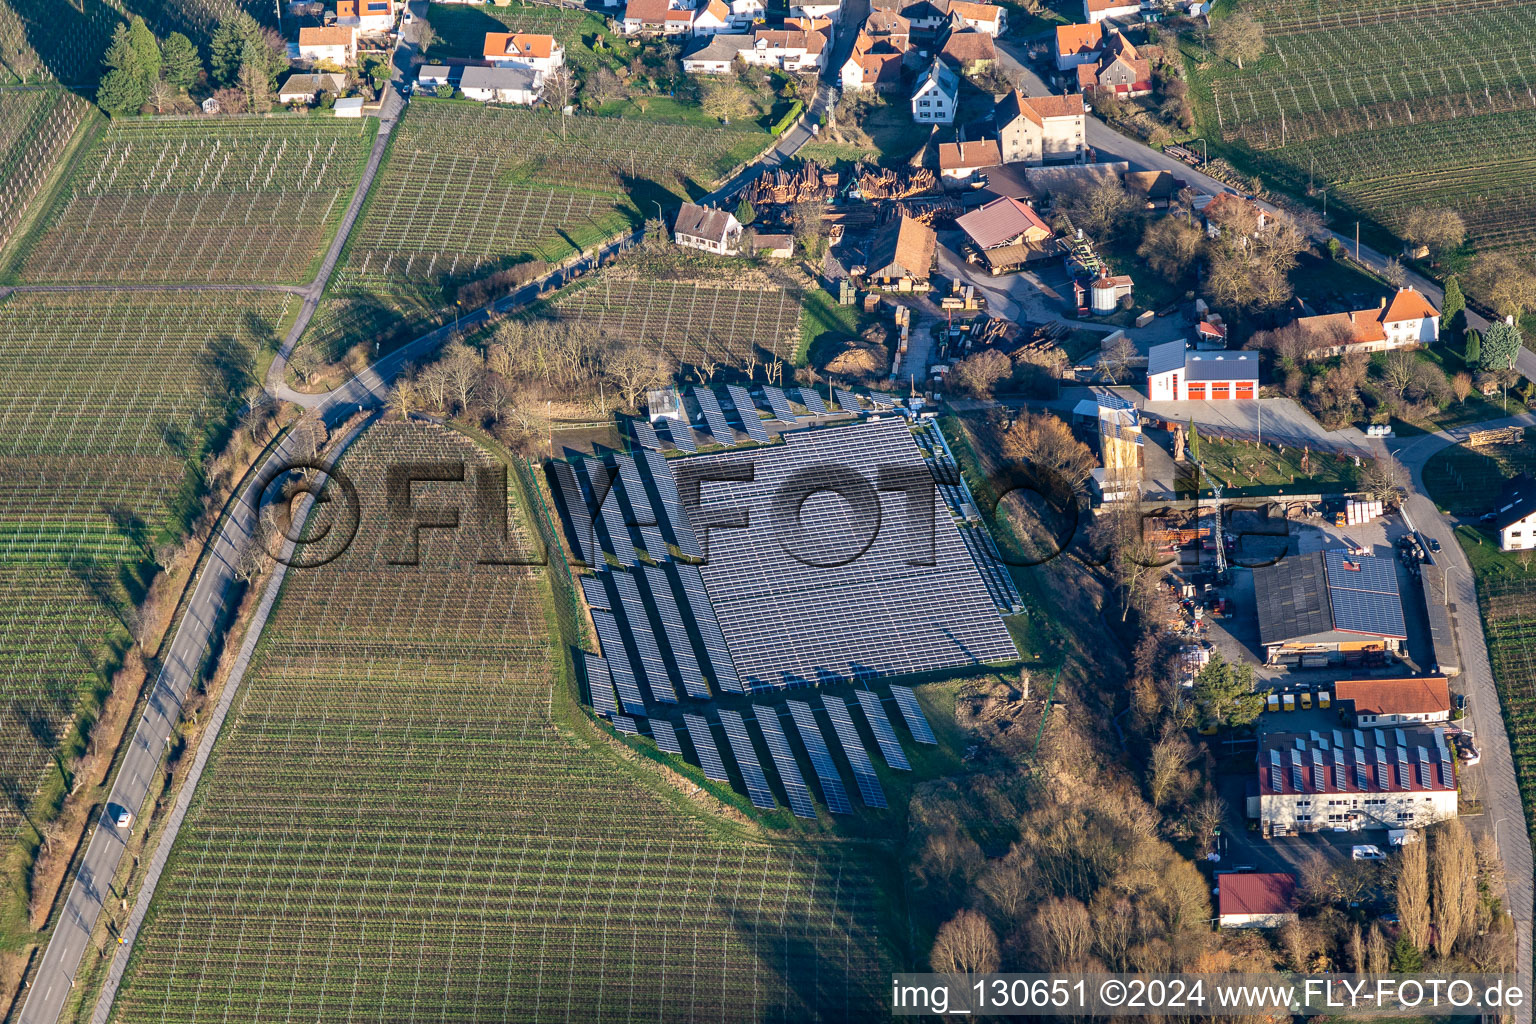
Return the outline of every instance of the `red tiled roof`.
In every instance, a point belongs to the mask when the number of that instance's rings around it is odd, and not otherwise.
[[[1135,2],[1128,0],[1085,0],[1088,12],[1093,13],[1099,13],[1117,9],[1139,9],[1139,0]]]
[[[968,21],[989,22],[996,22],[1001,12],[1001,8],[991,4],[974,3],[963,0],[950,0],[949,7],[950,13],[959,15]]]
[[[300,47],[311,46],[351,46],[354,41],[354,34],[352,28],[333,26],[331,27],[315,27],[301,28],[299,34],[299,43]]]
[[[861,84],[868,85],[892,84],[899,81],[901,68],[901,55],[893,53],[874,53],[862,52],[856,49],[850,58],[861,70]]]
[[[997,166],[1002,163],[999,141],[991,139],[941,144],[939,148],[939,160],[941,170],[952,170],[964,168],[981,168]]]
[[[1442,677],[1394,679],[1342,680],[1335,684],[1336,700],[1353,700],[1356,713],[1382,715],[1405,714],[1439,714],[1449,712],[1451,706],[1447,680]]]
[[[1049,236],[1054,232],[1027,204],[1010,197],[1004,197],[988,203],[961,216],[956,223],[983,251],[1001,245],[1034,229]]]
[[[1385,323],[1389,323],[1428,318],[1440,315],[1424,296],[1415,289],[1409,287],[1399,289],[1391,301],[1381,319]]]
[[[1102,29],[1099,23],[1058,26],[1056,30],[1057,53],[1062,55],[1087,53],[1099,49],[1102,44]]]
[[[1062,117],[1081,116],[1085,114],[1083,97],[1077,94],[1028,97],[1026,102],[1040,117],[1045,119]]]
[[[951,33],[941,52],[944,56],[961,63],[995,60],[996,54],[992,37],[982,32],[970,30]]]
[[[1221,874],[1218,881],[1219,910],[1220,916],[1262,916],[1294,913],[1296,909],[1296,881],[1293,875],[1286,873]]]
[[[661,24],[671,20],[691,20],[692,12],[673,9],[670,0],[628,0],[625,11],[624,19],[633,19],[648,23]]]
[[[550,58],[555,45],[554,36],[518,33],[487,33],[485,37],[484,52],[486,60],[502,56],[516,56],[538,58]]]

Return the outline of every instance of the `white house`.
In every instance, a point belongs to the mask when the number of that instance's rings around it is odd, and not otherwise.
[[[898,53],[876,53],[856,48],[840,70],[840,79],[843,92],[848,93],[870,90],[878,92],[892,92],[900,87],[902,55]]]
[[[751,34],[723,33],[711,36],[693,51],[680,59],[683,72],[693,74],[726,74],[733,71],[736,59],[754,46]]]
[[[446,65],[424,65],[419,68],[417,79],[417,88],[434,91],[440,87],[450,84],[451,68]]]
[[[1499,532],[1501,550],[1506,552],[1536,547],[1536,483],[1528,474],[1522,474],[1506,482],[1495,504],[1493,526]]]
[[[1068,71],[1082,64],[1096,64],[1102,54],[1104,40],[1101,26],[1097,23],[1058,26],[1055,33],[1055,54],[1057,70]]]
[[[696,248],[709,252],[726,255],[736,255],[744,226],[728,211],[684,202],[677,215],[673,230],[673,241],[680,246]]]
[[[692,32],[695,10],[676,8],[670,0],[628,0],[621,22],[622,31],[626,34],[639,34],[686,35]]]
[[[1334,699],[1341,711],[1350,713],[1355,726],[1362,729],[1443,724],[1450,721],[1451,701],[1447,679],[1443,677],[1419,677],[1421,678],[1339,680],[1334,685]]]
[[[790,5],[790,15],[795,18],[822,19],[834,20],[839,19],[842,9],[841,0],[801,0]]]
[[[338,118],[361,118],[363,111],[363,99],[359,97],[347,97],[336,100],[333,106],[333,115]]]
[[[826,56],[830,46],[830,22],[803,20],[799,23],[791,22],[782,27],[756,29],[752,35],[752,46],[741,51],[741,59],[747,63],[780,68],[787,71],[821,71],[825,66]]]
[[[1168,401],[1217,401],[1255,399],[1258,391],[1259,361],[1256,353],[1241,351],[1191,351],[1182,339],[1150,347],[1148,358],[1148,400],[1153,402]]]
[[[337,25],[356,28],[362,33],[371,35],[387,33],[394,30],[397,12],[394,0],[337,0]]]
[[[732,0],[729,4],[729,21],[733,29],[741,29],[750,25],[755,21],[765,19],[767,9],[765,0]]]
[[[542,78],[537,73],[523,67],[467,67],[462,74],[460,88],[466,98],[487,102],[497,102],[522,105],[532,105],[540,99],[542,92]]]
[[[552,35],[519,33],[486,33],[483,47],[483,58],[498,67],[521,67],[545,75],[563,66],[565,59],[564,49]]]
[[[293,103],[312,104],[320,93],[327,93],[339,97],[346,89],[345,76],[337,73],[296,73],[291,75],[278,90],[278,102],[285,105]]]
[[[954,119],[959,89],[959,81],[954,71],[941,61],[935,59],[918,81],[911,98],[912,115],[914,122],[928,124],[951,124]]]
[[[1264,838],[1328,830],[1420,828],[1456,816],[1458,793],[1455,771],[1457,760],[1444,729],[1413,727],[1375,730],[1314,730],[1307,733],[1271,733],[1261,738],[1258,760],[1258,817]]]
[[[1084,0],[1084,11],[1085,21],[1090,24],[1096,24],[1107,19],[1126,19],[1136,17],[1141,11],[1141,3],[1130,0]]]
[[[356,62],[357,28],[332,25],[325,27],[308,27],[300,29],[298,44],[300,59],[311,63],[325,61],[341,66],[350,66]]]
[[[1353,311],[1301,318],[1296,322],[1317,340],[1307,351],[1308,356],[1326,357],[1352,351],[1372,352],[1431,344],[1438,338],[1440,314],[1421,293],[1409,286],[1397,290],[1390,302],[1384,297],[1378,309]]]
[[[1227,873],[1218,876],[1218,924],[1224,928],[1275,928],[1298,920],[1295,877],[1288,873]]]
[[[967,0],[950,0],[948,7],[951,17],[960,23],[960,27],[977,31],[995,38],[1006,31],[1006,14],[1003,8],[992,4],[967,2]]]
[[[710,36],[731,30],[731,9],[721,0],[708,0],[695,9],[690,31],[693,36]]]

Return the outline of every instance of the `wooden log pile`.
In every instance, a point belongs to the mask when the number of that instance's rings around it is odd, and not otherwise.
[[[937,174],[929,168],[878,168],[862,174],[859,180],[859,191],[866,200],[901,199],[939,193],[941,189]]]
[[[801,202],[824,201],[834,198],[838,190],[839,176],[834,172],[825,171],[814,162],[806,162],[797,170],[780,169],[762,174],[746,186],[742,194],[755,209],[769,205],[789,205]]]

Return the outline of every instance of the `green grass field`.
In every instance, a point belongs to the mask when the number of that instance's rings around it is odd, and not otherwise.
[[[630,43],[609,31],[602,15],[593,12],[566,8],[520,4],[507,6],[433,3],[428,7],[428,20],[438,37],[426,54],[429,62],[455,58],[482,59],[485,34],[495,32],[516,32],[553,35],[565,50],[567,64],[582,70],[598,66],[619,67],[630,50]]]

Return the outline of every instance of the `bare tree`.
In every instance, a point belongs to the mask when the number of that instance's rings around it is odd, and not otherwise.
[[[1466,225],[1461,215],[1453,209],[1443,208],[1415,207],[1408,212],[1404,219],[1402,230],[1403,237],[1411,242],[1423,245],[1435,256],[1459,246],[1466,236]]]
[[[996,935],[984,916],[973,910],[963,910],[940,927],[930,957],[930,962],[934,970],[943,973],[988,973],[996,970],[999,962],[999,953]]]
[[[177,90],[163,79],[157,78],[151,84],[149,92],[149,101],[153,106],[157,114],[164,114],[166,110],[174,107],[177,96]]]
[[[1137,356],[1136,346],[1129,337],[1122,335],[1101,357],[1099,364],[1100,374],[1113,384],[1118,384],[1129,376],[1131,360]]]
[[[403,376],[390,387],[387,397],[387,404],[390,410],[394,412],[402,418],[408,418],[410,412],[414,410],[418,404],[419,398],[417,389],[414,382]]]
[[[1212,49],[1220,56],[1235,63],[1240,70],[1246,62],[1258,59],[1265,51],[1266,45],[1264,28],[1260,22],[1247,12],[1239,11],[1219,21],[1211,32]]]
[[[992,902],[1002,916],[1008,920],[1016,919],[1028,903],[1034,889],[1033,882],[1020,857],[1010,852],[1010,855],[989,862],[977,880],[977,886]]]
[[[1162,738],[1152,745],[1148,775],[1148,795],[1153,806],[1160,808],[1179,797],[1187,784],[1186,768],[1196,753],[1191,743],[1180,731],[1166,728]]]
[[[1402,933],[1418,950],[1425,950],[1429,947],[1431,925],[1430,906],[1430,891],[1425,842],[1416,842],[1403,845],[1399,858],[1396,886],[1396,902]]]
[[[1043,467],[1056,474],[1074,491],[1086,481],[1097,462],[1090,448],[1078,440],[1064,421],[1052,413],[1021,412],[1001,438],[1002,455],[1010,459]]]
[[[1450,384],[1452,392],[1459,403],[1463,403],[1470,394],[1472,389],[1472,380],[1469,374],[1465,372],[1460,372],[1451,378]]]
[[[1388,259],[1383,268],[1383,277],[1391,285],[1396,288],[1401,288],[1407,281],[1407,271],[1400,259],[1393,257]]]
[[[639,398],[645,391],[662,386],[671,378],[672,372],[659,352],[638,347],[632,347],[605,361],[605,369],[619,391],[626,407],[633,409],[638,407]]]
[[[1081,964],[1091,949],[1094,937],[1094,924],[1086,907],[1073,898],[1052,898],[1042,903],[1034,919],[1032,930],[1035,947],[1042,962],[1056,969],[1070,969]]]
[[[1470,937],[1475,927],[1475,918],[1478,899],[1476,854],[1470,834],[1459,818],[1452,818],[1434,826],[1429,833],[1436,952],[1442,957],[1447,957],[1462,939]]]

